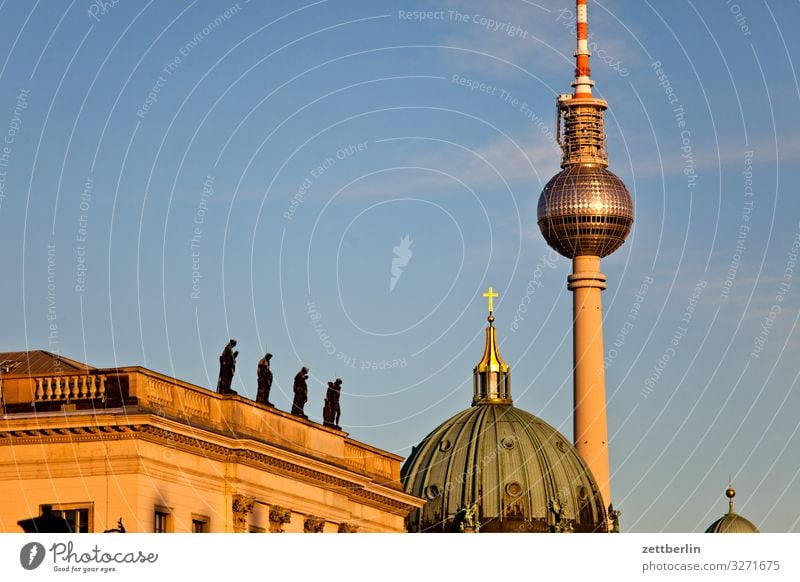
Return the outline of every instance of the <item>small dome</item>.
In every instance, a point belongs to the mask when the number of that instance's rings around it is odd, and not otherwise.
[[[401,475],[406,492],[427,499],[425,506],[409,515],[408,526],[409,531],[436,532],[454,531],[456,514],[465,508],[474,507],[481,532],[546,532],[550,531],[603,532],[608,530],[603,502],[597,486],[588,468],[572,445],[554,428],[540,419],[510,404],[482,402],[452,417],[433,431],[414,449],[402,468]],[[551,504],[562,506],[563,520],[559,523]]]
[[[707,529],[705,533],[759,533],[758,528],[751,522],[745,518],[734,513],[729,513],[711,524]]]
[[[705,533],[760,533],[757,527],[747,519],[733,512],[733,499],[736,493],[732,487],[729,487],[725,493],[729,500],[729,512],[724,516],[715,521],[706,529]]]
[[[625,185],[616,175],[600,165],[574,165],[567,167],[552,178],[542,191],[538,204],[538,222],[540,229],[548,244],[559,253],[568,258],[584,255],[604,257],[612,253],[622,245],[630,231],[634,219],[633,202]]]

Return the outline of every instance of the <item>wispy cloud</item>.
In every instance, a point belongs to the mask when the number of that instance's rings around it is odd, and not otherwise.
[[[479,193],[489,188],[513,188],[523,185],[528,189],[544,183],[558,169],[559,151],[557,146],[545,136],[530,131],[522,139],[496,137],[481,145],[475,147],[422,137],[405,137],[383,140],[383,144],[396,149],[392,157],[398,161],[397,167],[403,168],[403,179],[398,181],[396,172],[378,173],[380,186],[377,190],[375,179],[356,184],[343,194],[348,197],[358,197],[362,196],[390,198],[407,196],[411,193],[425,193],[425,196],[462,192],[465,186]]]

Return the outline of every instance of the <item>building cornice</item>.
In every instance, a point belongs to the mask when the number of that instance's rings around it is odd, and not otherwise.
[[[366,505],[403,516],[422,505],[422,500],[396,489],[398,485],[390,480],[379,482],[370,475],[365,475],[325,459],[320,459],[246,437],[240,438],[211,431],[149,413],[127,414],[121,417],[118,410],[117,414],[30,416],[7,416],[0,428],[0,446],[11,446],[108,441],[135,439],[228,463],[236,463],[302,480],[326,489],[337,492]]]

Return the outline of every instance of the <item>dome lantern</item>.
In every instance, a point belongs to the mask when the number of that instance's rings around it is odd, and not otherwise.
[[[487,403],[512,404],[510,385],[510,369],[501,356],[498,349],[496,339],[496,330],[493,324],[494,320],[493,311],[493,299],[499,296],[490,286],[488,292],[482,295],[488,298],[489,308],[488,325],[485,330],[485,342],[484,353],[481,360],[475,367],[473,371],[473,380],[474,394],[472,404]]]

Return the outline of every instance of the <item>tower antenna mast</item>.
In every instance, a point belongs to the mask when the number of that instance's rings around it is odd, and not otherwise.
[[[591,55],[588,48],[588,15],[587,0],[576,0],[576,19],[577,49],[575,53],[576,61],[575,79],[572,84],[574,88],[574,96],[577,98],[591,98],[593,82],[590,77],[590,69],[589,58]]]

